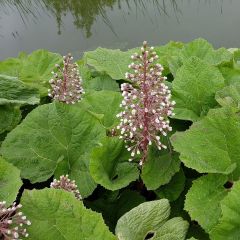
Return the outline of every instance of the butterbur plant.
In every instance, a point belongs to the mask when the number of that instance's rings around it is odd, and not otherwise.
[[[60,54],[39,50],[0,62],[0,240],[24,239],[29,235],[29,239],[53,240],[57,239],[126,240],[160,239],[171,240],[203,239],[220,240],[240,239],[240,216],[239,212],[240,178],[240,117],[239,113],[240,93],[240,83],[233,80],[240,77],[237,61],[239,57],[240,49],[214,49],[206,40],[198,39],[190,43],[170,42],[163,46],[149,47],[146,41],[141,48],[124,51],[117,49],[98,48],[84,53],[83,57],[75,64],[70,54],[63,58]],[[46,102],[47,93],[45,83],[49,79],[51,84],[49,95],[54,103]],[[84,79],[85,96],[78,70]],[[171,84],[163,74],[163,65],[165,74],[171,78]],[[16,199],[24,206],[12,204]],[[52,76],[51,71],[58,62],[56,69]]]
[[[47,90],[49,91],[48,96],[53,98],[55,100],[66,103],[67,104],[74,104],[77,102],[79,102],[84,91],[82,87],[82,80],[79,73],[78,66],[77,64],[72,62],[73,61],[73,57],[69,53],[68,55],[63,57],[63,69],[60,65],[56,64],[57,71],[56,72],[52,72],[53,76],[53,77],[49,82],[51,86],[51,89]]]
[[[28,237],[28,234],[25,227],[27,225],[31,225],[31,223],[23,214],[20,210],[21,206],[22,207],[19,203],[19,205],[13,204],[12,207],[7,208],[6,206],[6,202],[2,201],[4,202],[0,202],[0,239],[5,240],[15,240],[22,239],[22,237]]]
[[[68,176],[69,175],[62,175],[59,180],[55,179],[53,181],[50,186],[52,188],[58,189],[62,189],[66,191],[71,192],[75,195],[76,199],[81,200],[82,200],[82,198],[78,189],[77,185],[75,184],[75,180],[70,180]]]
[[[123,138],[126,143],[126,147],[131,153],[131,157],[128,161],[132,161],[136,154],[141,154],[140,166],[146,161],[149,144],[155,143],[159,150],[163,148],[168,148],[160,140],[161,135],[166,136],[168,131],[173,130],[169,123],[168,117],[174,115],[173,111],[174,101],[171,101],[171,92],[164,83],[166,77],[162,76],[163,66],[160,64],[154,62],[159,58],[153,47],[148,47],[145,40],[141,49],[141,54],[134,53],[131,57],[134,62],[129,65],[129,68],[133,70],[133,73],[126,73],[125,77],[133,83],[123,83],[121,87],[123,99],[120,107],[122,107],[123,111],[116,115],[120,118],[120,123],[117,127],[121,132],[120,138]]]

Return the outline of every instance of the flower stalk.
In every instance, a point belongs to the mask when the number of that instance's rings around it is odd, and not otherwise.
[[[4,201],[0,203],[0,239],[7,240],[15,240],[22,239],[22,237],[28,237],[27,229],[23,226],[26,225],[31,225],[31,223],[23,214],[19,209],[23,206],[21,205],[16,205],[16,203],[13,204],[12,207],[7,208],[6,206],[6,202]]]
[[[64,176],[65,175],[61,175],[59,180],[55,179],[54,180],[49,187],[57,189],[62,189],[66,191],[71,192],[75,195],[76,199],[81,200],[82,200],[82,198],[79,191],[74,179],[71,181],[68,177],[68,175]]]
[[[52,72],[53,76],[53,77],[49,82],[52,88],[48,90],[48,96],[58,101],[63,102],[67,104],[74,104],[80,101],[81,99],[82,94],[84,94],[84,91],[82,87],[82,80],[79,74],[78,66],[77,64],[72,62],[73,58],[70,53],[69,55],[63,57],[63,68],[60,67],[60,65],[56,64],[57,72]]]
[[[133,83],[123,83],[121,87],[123,99],[120,107],[122,107],[123,111],[116,115],[120,118],[120,123],[117,127],[121,132],[120,138],[124,139],[127,148],[131,153],[131,157],[128,161],[132,161],[136,155],[141,155],[141,159],[139,163],[141,165],[146,161],[149,144],[155,143],[159,150],[167,148],[161,141],[161,136],[166,136],[168,131],[172,131],[172,127],[169,124],[168,116],[169,117],[174,115],[173,111],[175,102],[171,100],[171,92],[165,84],[166,77],[162,76],[163,66],[160,64],[154,62],[159,58],[153,47],[148,47],[146,42],[144,42],[140,54],[135,53],[131,57],[133,61],[128,67],[134,71],[133,73],[126,73],[125,77]]]

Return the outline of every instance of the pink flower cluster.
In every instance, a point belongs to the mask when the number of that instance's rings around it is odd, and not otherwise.
[[[123,83],[121,87],[123,99],[120,107],[122,107],[123,111],[116,115],[120,118],[120,123],[117,127],[121,133],[120,137],[127,143],[126,147],[131,153],[131,157],[128,161],[132,161],[137,154],[142,155],[140,162],[141,166],[145,161],[147,156],[148,146],[155,143],[159,150],[166,147],[161,141],[161,136],[166,136],[168,131],[173,130],[169,123],[168,117],[174,115],[173,111],[175,102],[171,100],[171,92],[164,83],[166,77],[162,76],[163,68],[161,64],[153,63],[159,58],[152,46],[150,49],[144,41],[140,54],[135,53],[131,57],[134,62],[129,65],[129,68],[134,71],[131,73],[126,72],[126,78],[132,82],[132,84],[128,83]]]
[[[60,180],[54,179],[54,181],[50,184],[51,188],[60,189],[62,189],[69,192],[72,192],[78,200],[81,200],[82,198],[78,189],[77,185],[76,185],[74,180],[71,181],[68,177],[68,175],[64,176],[63,174],[61,177],[60,175]]]
[[[7,240],[15,240],[22,239],[22,237],[28,237],[28,233],[24,227],[24,225],[31,225],[30,221],[26,219],[26,215],[25,217],[22,212],[18,210],[22,207],[21,205],[17,205],[14,203],[12,207],[7,208],[6,206],[6,202],[0,202],[0,239]]]
[[[79,74],[78,66],[77,64],[72,62],[73,58],[70,53],[68,55],[63,57],[63,68],[61,68],[57,63],[56,68],[57,66],[57,73],[53,72],[52,71],[53,77],[49,82],[51,86],[51,89],[47,90],[49,91],[48,96],[58,101],[63,102],[67,104],[73,104],[80,101],[81,100],[81,96],[84,92],[84,91],[82,87],[82,80]]]

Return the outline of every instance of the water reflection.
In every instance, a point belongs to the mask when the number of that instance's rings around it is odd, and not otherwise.
[[[15,56],[21,51],[31,52],[39,48],[43,48],[63,54],[67,52],[72,52],[76,58],[81,56],[84,51],[92,50],[100,46],[110,48],[128,49],[136,46],[146,39],[152,44],[157,45],[166,43],[170,40],[183,41],[190,41],[195,38],[200,37],[205,38],[211,42],[217,47],[239,47],[240,31],[237,31],[240,18],[239,12],[240,4],[240,0],[129,0],[0,0],[0,60],[10,56]]]
[[[58,26],[58,33],[61,34],[62,17],[66,15],[69,11],[71,13],[75,21],[73,22],[77,29],[82,29],[85,31],[86,37],[91,37],[91,27],[95,21],[97,16],[101,16],[106,24],[114,31],[108,18],[106,12],[105,8],[112,8],[116,1],[117,0],[80,0],[82,1],[76,0],[42,0],[46,8],[55,18],[57,22]]]
[[[178,14],[181,14],[181,11],[176,0],[165,1],[153,0],[143,1],[145,0],[40,0],[0,0],[0,6],[2,10],[5,14],[11,14],[11,11],[17,11],[21,18],[24,24],[27,25],[30,20],[36,23],[41,20],[40,12],[44,11],[46,15],[54,17],[57,23],[58,30],[58,34],[61,34],[62,27],[64,27],[63,19],[69,12],[73,17],[74,21],[73,23],[77,29],[82,29],[85,33],[85,35],[87,38],[92,36],[91,28],[95,21],[96,21],[97,17],[101,17],[104,22],[110,29],[115,35],[117,35],[108,17],[107,12],[110,8],[111,10],[116,5],[120,10],[123,4],[128,6],[128,15],[133,10],[137,16],[140,11],[144,15],[148,15],[151,21],[154,21],[148,13],[148,5],[151,4],[157,10],[160,15],[163,14],[169,17],[169,13],[168,9],[170,5],[173,10],[175,16],[178,20]],[[18,32],[13,32],[12,34],[14,38],[18,35]],[[0,20],[1,23],[1,17]]]

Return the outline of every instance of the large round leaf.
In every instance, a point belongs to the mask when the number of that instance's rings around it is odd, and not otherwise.
[[[169,60],[170,64],[170,68],[173,75],[175,75],[178,69],[179,68],[191,57],[197,57],[210,65],[217,66],[221,64],[230,62],[233,57],[232,53],[226,49],[224,48],[220,48],[216,50],[214,50],[213,46],[208,42],[204,39],[200,38],[184,45],[181,51],[178,52],[178,55],[175,55],[175,57]]]
[[[19,170],[11,164],[10,164],[0,157],[0,201],[6,201],[8,206],[9,205],[12,204],[16,199],[18,192],[22,184],[22,182],[20,176],[20,170]]]
[[[107,137],[102,141],[101,146],[97,147],[93,150],[90,165],[90,172],[95,181],[103,186],[107,189],[112,190],[116,190],[124,187],[128,185],[132,181],[136,180],[139,176],[139,172],[137,166],[137,164],[128,162],[130,155],[124,146],[124,142],[117,137]]]
[[[224,87],[224,79],[222,75],[219,70],[215,67],[208,64],[196,57],[192,57],[186,61],[182,67],[178,70],[175,78],[172,84],[172,89],[173,97],[176,102],[175,113],[175,118],[194,121],[198,120],[201,116],[206,114],[210,108],[212,108],[217,105],[217,103],[214,97],[217,91]]]
[[[96,185],[89,173],[88,164],[89,166],[89,155],[92,149],[105,134],[104,129],[98,120],[81,107],[81,103],[77,105],[69,105],[57,103],[43,105],[33,110],[25,119],[21,124],[16,127],[13,131],[9,133],[2,145],[2,155],[21,170],[21,176],[33,182],[40,182],[46,180],[56,172],[57,176],[68,173],[71,179],[75,179],[79,187],[82,196],[86,196],[92,193]]]
[[[162,199],[143,203],[136,207],[131,210],[122,216],[119,220],[116,227],[116,234],[119,240],[141,240],[145,239],[150,233],[154,236],[150,239],[157,240],[165,239],[168,240],[184,240],[188,229],[188,223],[179,217],[173,218],[168,220],[170,213],[170,206],[168,200]]]
[[[186,196],[185,205],[185,209],[189,214],[193,220],[195,220],[204,228],[206,232],[209,232],[217,223],[221,215],[220,201],[227,195],[227,190],[223,187],[227,180],[227,176],[215,174],[209,174],[198,179],[194,181],[192,186],[188,192]]]
[[[239,116],[234,109],[225,107],[225,108],[214,109],[209,111],[208,115],[201,120],[193,124],[190,129],[184,132],[177,132],[171,137],[171,141],[175,150],[180,153],[180,158],[187,167],[192,168],[201,173],[218,173],[229,174],[237,167],[233,174],[234,178],[238,178],[240,175],[240,120]]]
[[[28,232],[30,240],[77,240],[81,239],[90,240],[115,240],[116,238],[108,229],[103,220],[101,214],[97,213],[85,208],[82,202],[78,200],[70,193],[63,190],[55,189],[46,189],[42,190],[25,191],[21,201],[23,207],[23,211],[32,224],[26,228]]]

